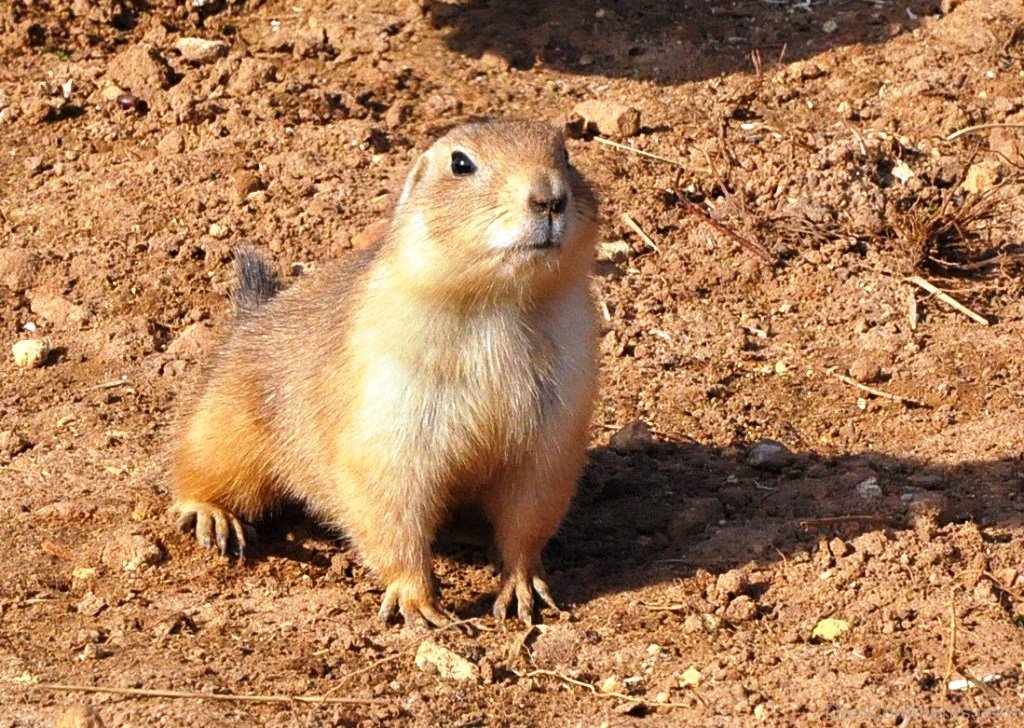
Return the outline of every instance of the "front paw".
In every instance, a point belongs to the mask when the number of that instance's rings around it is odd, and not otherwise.
[[[533,625],[534,593],[538,595],[542,602],[557,613],[561,611],[553,599],[541,568],[529,570],[523,569],[512,571],[507,570],[503,572],[499,591],[494,604],[493,615],[499,619],[506,619],[514,595],[517,602],[517,616],[526,625]]]

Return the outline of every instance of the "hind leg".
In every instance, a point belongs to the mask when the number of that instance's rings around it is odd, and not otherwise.
[[[193,530],[200,544],[208,548],[215,545],[223,555],[234,550],[243,559],[247,546],[254,541],[255,531],[243,521],[258,517],[276,497],[266,463],[267,437],[255,418],[253,410],[239,397],[228,398],[207,393],[187,424],[174,455],[172,481],[175,498],[170,510],[183,531]],[[224,382],[211,382],[219,391],[226,388]]]

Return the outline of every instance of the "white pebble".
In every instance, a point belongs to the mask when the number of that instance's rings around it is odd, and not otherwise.
[[[27,339],[16,342],[12,346],[12,353],[16,365],[24,369],[42,366],[46,359],[50,351],[50,343],[48,339]]]

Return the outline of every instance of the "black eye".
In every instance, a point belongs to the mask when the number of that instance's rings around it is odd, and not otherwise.
[[[476,170],[476,166],[469,156],[465,153],[461,151],[453,151],[451,157],[451,169],[454,175],[459,176],[467,176],[473,174]]]

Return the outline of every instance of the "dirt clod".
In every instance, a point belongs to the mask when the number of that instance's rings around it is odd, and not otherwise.
[[[622,453],[639,452],[650,449],[655,446],[653,434],[649,426],[645,422],[638,420],[629,423],[612,435],[609,445],[614,451]]]
[[[422,670],[429,668],[434,671],[442,678],[450,680],[476,682],[480,680],[480,671],[476,665],[453,651],[431,640],[422,642],[416,652],[415,661],[416,666]]]
[[[589,100],[575,106],[574,113],[581,118],[584,131],[620,138],[634,136],[639,133],[641,116],[640,111],[635,108],[614,101],[596,100]]]
[[[174,47],[181,55],[184,60],[194,63],[210,63],[228,55],[228,44],[222,41],[191,37],[182,37],[176,41]]]
[[[746,455],[746,461],[752,467],[770,472],[777,472],[792,463],[796,457],[787,447],[778,441],[767,439],[753,443],[748,449]]]

